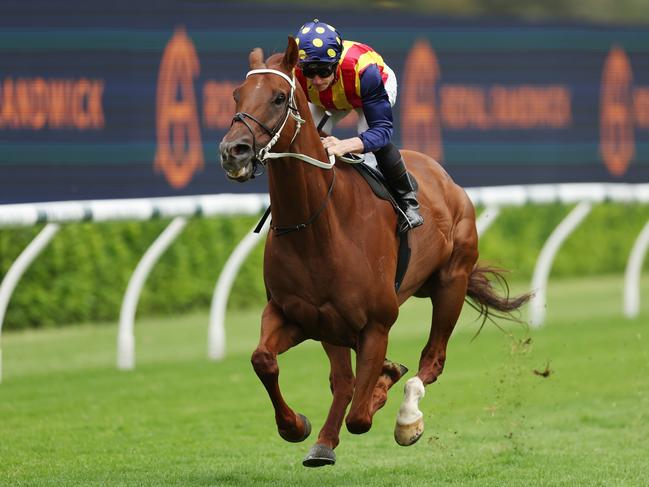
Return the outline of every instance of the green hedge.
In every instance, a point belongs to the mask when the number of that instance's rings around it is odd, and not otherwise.
[[[116,321],[128,280],[143,253],[169,221],[139,222],[65,225],[50,245],[29,269],[15,290],[5,320],[5,327],[11,329],[58,325],[90,321]],[[160,259],[146,283],[138,307],[139,315],[180,313],[209,306],[216,281],[225,261],[235,246],[259,217],[192,219],[182,234]],[[649,206],[604,204],[596,206],[583,225],[570,237],[558,255],[552,270],[552,276],[565,276],[622,273],[635,238],[649,217]],[[510,269],[512,280],[530,279],[536,259],[545,240],[571,208],[560,205],[505,208],[480,243],[481,260]],[[262,304],[265,296],[261,275],[263,249],[259,245],[248,259],[236,281],[229,306],[241,308]],[[14,260],[41,228],[3,229],[0,233],[0,271],[3,275]]]
[[[169,221],[138,222],[65,225],[46,249],[30,267],[16,288],[8,309],[4,326],[10,329],[49,326],[90,321],[114,321],[118,319],[121,302],[130,277],[139,260],[148,247],[163,230]],[[192,219],[173,245],[167,250],[149,276],[139,301],[138,315],[177,313],[209,307],[216,282],[225,261],[236,245],[257,221],[259,217]],[[249,258],[237,279],[230,302],[230,306],[241,307],[262,303],[265,294],[261,277],[262,246],[258,247]],[[0,271],[3,276],[13,261],[41,228],[5,229],[0,232]]]
[[[595,206],[584,222],[568,238],[560,250],[552,267],[552,276],[557,277],[623,273],[633,244],[637,236],[649,218],[649,205],[627,205],[607,203]],[[480,259],[512,270],[511,279],[531,279],[536,260],[546,239],[572,207],[556,204],[550,205],[502,209],[496,221],[480,241]],[[649,269],[649,262],[645,262],[645,268]]]

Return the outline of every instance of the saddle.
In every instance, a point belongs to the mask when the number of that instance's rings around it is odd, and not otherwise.
[[[391,203],[397,215],[402,215],[402,211],[398,205],[395,197],[390,190],[385,178],[381,172],[376,167],[369,164],[361,157],[359,157],[354,154],[348,154],[338,158],[344,161],[351,164],[353,168],[362,175],[376,196]],[[418,183],[412,174],[408,173],[409,178],[413,184],[413,188],[418,191]]]

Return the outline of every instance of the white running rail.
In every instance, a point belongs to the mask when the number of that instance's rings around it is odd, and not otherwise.
[[[476,227],[478,234],[478,236],[482,236],[487,230],[496,220],[500,213],[500,207],[496,206],[487,206],[480,214],[476,221]]]
[[[532,290],[534,294],[530,302],[530,324],[534,327],[539,327],[544,323],[546,315],[546,304],[547,286],[551,268],[555,257],[564,241],[579,225],[590,212],[593,205],[589,202],[580,202],[561,222],[555,229],[545,243],[536,262],[532,280]]]
[[[633,246],[627,265],[625,273],[624,303],[623,308],[624,313],[627,318],[634,318],[639,314],[640,306],[640,279],[641,271],[646,253],[649,246],[649,221],[643,228],[636,240]]]
[[[118,340],[117,367],[122,370],[129,370],[135,368],[135,348],[134,323],[137,305],[142,288],[152,268],[164,252],[185,228],[188,220],[184,217],[176,217],[172,221],[148,249],[138,264],[128,284],[121,307]]]
[[[12,294],[21,277],[31,264],[53,238],[55,234],[59,231],[60,225],[56,223],[48,223],[23,251],[20,255],[14,262],[4,277],[0,286],[0,339],[5,313],[9,303]],[[2,349],[0,340],[0,383],[2,381]]]
[[[0,205],[0,228],[46,224],[42,231],[14,262],[0,286],[0,340],[4,315],[14,289],[24,272],[55,235],[61,224],[84,221],[135,220],[143,221],[155,218],[173,218],[208,217],[218,215],[259,215],[269,204],[268,194],[220,194],[162,198],[79,201]],[[554,256],[567,236],[585,218],[593,204],[605,201],[649,204],[649,184],[634,184],[584,183],[580,184],[550,184],[468,188],[466,192],[475,204],[486,207],[477,222],[478,234],[483,235],[498,216],[502,207],[559,202],[577,206],[561,225],[569,230],[557,228],[544,247],[539,260],[532,285],[539,293],[531,305],[531,322],[539,326],[545,318],[545,292],[550,269]],[[245,237],[228,260],[214,292],[208,334],[208,356],[216,361],[225,355],[225,312],[231,287],[238,271],[246,257],[267,231],[267,225],[260,236]],[[133,328],[139,293],[156,259],[146,264],[148,271],[132,277],[132,293],[125,295],[120,322],[119,340],[118,367],[126,369],[132,368],[135,363]],[[637,316],[640,304],[639,283],[642,263],[649,247],[649,222],[636,240],[627,265],[625,285],[624,310],[626,317]],[[167,227],[171,236],[165,245],[155,243],[157,250],[149,249],[147,253],[162,253],[185,226],[181,219]],[[2,352],[0,347],[0,381],[2,370]]]
[[[264,223],[259,234],[253,232],[255,226],[236,247],[226,262],[217,282],[212,300],[208,333],[208,358],[212,360],[220,360],[224,358],[226,341],[225,322],[226,309],[231,289],[241,267],[250,253],[260,241],[264,239],[269,229],[271,220],[269,216]]]

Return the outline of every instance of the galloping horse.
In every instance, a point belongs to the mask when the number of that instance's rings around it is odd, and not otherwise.
[[[265,246],[264,277],[268,300],[262,315],[260,341],[251,358],[253,367],[268,393],[273,406],[279,435],[289,442],[301,442],[310,435],[311,425],[305,416],[291,410],[279,390],[277,355],[308,339],[320,341],[331,363],[330,382],[333,398],[327,419],[304,462],[305,467],[333,464],[343,418],[350,433],[361,434],[371,429],[373,415],[385,404],[388,390],[408,369],[385,358],[389,332],[398,315],[399,307],[409,296],[430,297],[434,310],[429,338],[421,354],[417,375],[408,380],[394,433],[400,445],[412,445],[423,433],[423,415],[417,406],[426,386],[436,380],[444,368],[447,343],[467,297],[487,316],[491,309],[508,314],[520,307],[530,296],[500,297],[493,289],[487,275],[498,272],[478,265],[478,238],[475,223],[475,210],[469,198],[436,161],[426,155],[404,150],[401,154],[420,185],[419,200],[426,224],[408,232],[412,261],[398,292],[394,283],[399,237],[395,231],[398,218],[389,203],[375,198],[360,174],[348,165],[330,163],[309,110],[307,100],[292,74],[298,60],[298,47],[290,36],[287,49],[264,62],[262,50],[256,47],[249,56],[250,70],[244,82],[234,90],[237,111],[230,129],[220,144],[221,164],[229,178],[243,183],[253,176],[258,164],[274,159],[267,166],[272,224]],[[356,351],[356,376],[352,370],[351,349]]]

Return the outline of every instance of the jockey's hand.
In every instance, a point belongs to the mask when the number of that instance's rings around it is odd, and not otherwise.
[[[322,142],[324,147],[330,155],[340,156],[349,153],[362,153],[364,148],[362,140],[358,137],[340,140],[332,135],[323,139]]]

